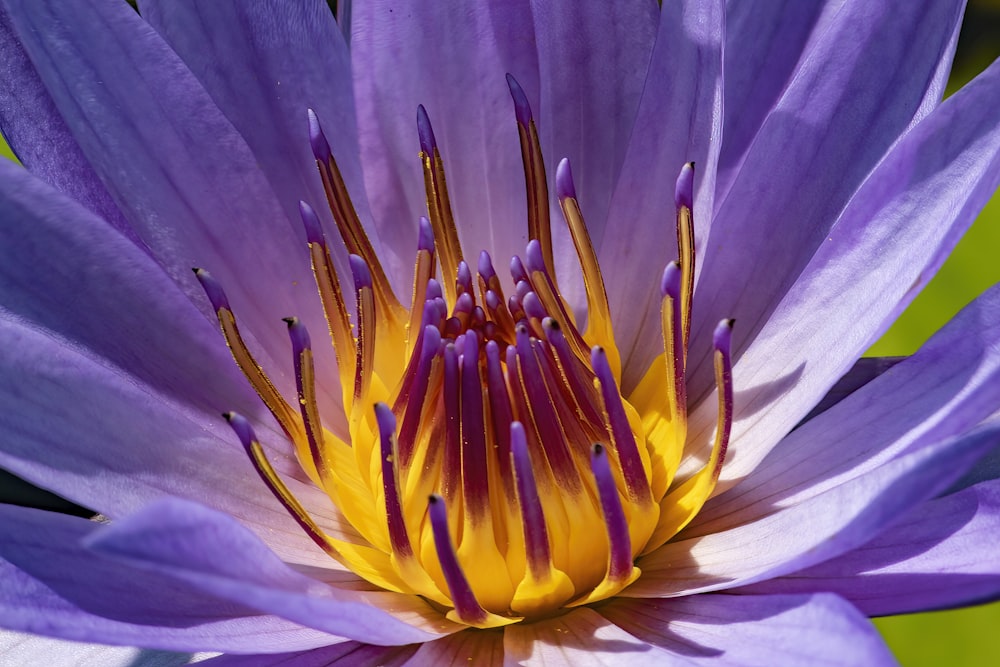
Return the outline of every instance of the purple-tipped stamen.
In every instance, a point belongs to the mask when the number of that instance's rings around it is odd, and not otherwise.
[[[680,266],[677,261],[673,261],[666,266],[663,272],[660,285],[661,296],[669,296],[676,301],[680,301],[681,284],[682,274]]]
[[[442,491],[446,498],[453,498],[458,491],[458,482],[461,478],[461,412],[460,393],[461,389],[460,370],[457,351],[453,343],[449,343],[444,346],[443,357],[444,361],[443,365],[444,369],[443,385],[445,421],[444,457],[441,474],[442,480]]]
[[[383,487],[385,499],[387,524],[390,540],[394,553],[405,556],[412,556],[413,552],[406,527],[399,494],[398,455],[396,440],[396,417],[385,403],[377,402],[374,407],[375,415],[380,437],[380,449]]]
[[[510,261],[510,274],[515,285],[521,282],[528,282],[528,274],[520,257],[514,254]]]
[[[693,208],[694,167],[694,162],[689,162],[684,165],[677,179],[675,187],[675,204],[678,209],[685,207],[689,209]]]
[[[439,282],[436,279],[432,278],[428,280],[426,292],[426,300],[433,300],[443,298],[443,291]]]
[[[501,462],[500,469],[506,493],[509,497],[514,492],[513,479],[510,469],[502,463],[509,460],[510,450],[510,435],[508,425],[514,420],[501,359],[500,346],[496,341],[490,340],[485,344],[487,394],[490,405],[489,412],[491,416],[496,449],[497,458]]]
[[[397,442],[400,455],[400,466],[407,466],[412,459],[421,423],[423,407],[427,399],[430,376],[433,360],[440,353],[442,340],[440,332],[436,326],[426,326],[423,331],[419,358],[407,401],[400,396],[396,405],[397,412],[405,408]]]
[[[719,452],[714,474],[717,479],[725,460],[732,426],[734,405],[731,351],[731,342],[734,319],[721,320],[713,332],[713,341],[716,379],[719,393],[719,413],[716,439]]]
[[[506,79],[514,105],[517,122],[523,126],[527,127],[532,121],[532,112],[526,95],[520,85],[510,73],[506,73]]]
[[[548,314],[545,309],[540,300],[534,292],[528,290],[520,301],[526,315],[530,318],[536,319],[540,321],[546,318]]]
[[[525,431],[522,423],[514,421],[510,425],[510,457],[516,483],[517,493],[522,521],[527,565],[536,579],[541,579],[547,574],[551,558],[550,548],[544,515],[528,450]]]
[[[315,160],[325,163],[329,162],[332,157],[332,152],[328,141],[323,131],[317,115],[312,109],[307,109],[309,137],[310,144]]]
[[[429,117],[422,103],[417,109],[417,125],[418,135],[421,151],[432,158],[437,147],[436,140]]]
[[[418,244],[418,251],[427,251],[433,254],[435,251],[435,242],[433,228],[428,218],[424,216],[420,216],[419,221]]]
[[[372,287],[372,277],[368,265],[363,258],[357,255],[351,254],[349,257],[349,262],[355,289],[359,291],[363,289]]]
[[[470,329],[465,334],[461,372],[461,398],[462,478],[466,512],[471,512],[473,520],[484,517],[489,511],[489,478],[487,466],[487,450],[483,404],[483,384],[479,368],[479,338],[475,331]]]
[[[557,164],[556,177],[556,191],[557,195],[560,200],[568,198],[577,199],[570,163],[568,158],[564,158]]]
[[[194,268],[193,270],[212,306],[213,310],[218,311],[225,309],[231,311],[231,307],[224,290],[219,282],[214,279],[208,271],[198,268]]]
[[[620,582],[627,579],[632,571],[632,550],[628,526],[620,500],[608,457],[602,445],[596,443],[591,450],[591,467],[595,480],[609,540],[609,559],[607,579]]]
[[[474,298],[473,287],[473,279],[471,269],[463,259],[458,265],[458,269],[456,277],[456,286],[459,294],[468,294]]]
[[[325,247],[325,238],[320,221],[314,209],[306,202],[300,200],[299,205],[300,216],[306,233],[307,242],[311,244],[318,244]]]
[[[615,379],[608,362],[606,352],[596,345],[591,352],[591,363],[595,374],[600,382],[600,388],[609,426],[622,469],[623,477],[631,499],[635,502],[646,503],[651,501],[649,485],[635,438],[625,412]]]
[[[462,621],[474,623],[486,621],[487,614],[478,602],[457,560],[457,556],[449,531],[445,501],[441,496],[434,494],[428,498],[428,512],[437,555],[447,587],[457,615]]]

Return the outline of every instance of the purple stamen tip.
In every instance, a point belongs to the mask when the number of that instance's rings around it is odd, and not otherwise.
[[[689,209],[693,207],[694,167],[694,162],[689,162],[684,165],[677,179],[675,189],[675,204],[678,209],[685,207]]]
[[[527,280],[527,273],[520,257],[516,255],[513,255],[510,261],[510,273],[515,284]]]
[[[596,374],[600,377],[605,369],[610,373],[610,367],[608,364],[606,354],[603,348],[599,346],[593,346],[591,352],[591,364]]]
[[[359,290],[372,287],[372,279],[369,267],[363,258],[357,255],[351,254],[349,258],[350,266],[355,287],[355,289]]]
[[[670,296],[674,299],[680,299],[681,280],[682,275],[679,263],[677,261],[673,261],[666,266],[662,275],[660,288],[662,296]]]
[[[385,439],[395,434],[396,430],[396,417],[388,405],[382,402],[377,402],[374,407],[376,422],[381,435]]]
[[[545,272],[545,263],[540,242],[536,239],[532,239],[528,244],[526,250],[526,259],[525,264],[529,271],[534,272]]]
[[[522,298],[522,306],[525,312],[529,317],[541,320],[547,318],[547,313],[540,300],[534,292],[529,292]]]
[[[430,278],[427,283],[426,294],[426,300],[433,300],[443,298],[443,292],[440,284],[435,278]]]
[[[471,314],[474,306],[474,301],[472,295],[467,292],[460,295],[456,300],[456,302],[453,313],[467,313]]]
[[[457,269],[456,281],[463,286],[471,286],[472,280],[472,275],[471,270],[467,263],[464,260],[460,260]]]
[[[577,197],[570,164],[568,158],[563,158],[558,164],[556,172],[556,189],[557,195],[560,200],[568,198],[576,199]]]
[[[433,229],[430,222],[427,217],[421,216],[419,220],[418,251],[425,250],[430,252],[434,252],[434,236]]]
[[[417,124],[418,136],[421,148],[423,152],[430,156],[432,155],[437,146],[436,139],[427,113],[423,105],[418,105],[417,114]]]
[[[716,327],[713,333],[713,345],[715,349],[723,353],[726,357],[730,357],[732,332],[735,320],[731,319],[723,319]]]
[[[308,109],[309,140],[315,159],[322,162],[328,162],[332,157],[332,152],[328,141],[322,129],[317,115],[312,109]]]
[[[326,244],[322,229],[321,224],[315,211],[307,202],[299,201],[299,211],[305,230],[308,243]]]
[[[488,252],[483,249],[480,253],[478,260],[478,272],[487,282],[496,275],[491,258]]]
[[[526,127],[531,123],[532,115],[530,105],[522,87],[510,73],[506,73],[506,78],[512,99],[514,103],[517,122]]]
[[[205,292],[214,310],[231,309],[228,299],[220,283],[214,279],[208,271],[198,268],[194,268],[193,271]]]
[[[282,318],[288,324],[288,331],[291,341],[294,353],[297,355],[306,349],[311,349],[311,342],[306,326],[296,317]]]
[[[230,411],[223,414],[223,416],[236,434],[241,443],[244,448],[249,450],[252,443],[257,439],[254,431],[248,420],[238,413]]]

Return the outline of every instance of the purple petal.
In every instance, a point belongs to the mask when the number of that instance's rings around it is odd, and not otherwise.
[[[0,77],[0,87],[4,92],[0,102],[0,132],[24,167],[37,176],[78,201],[121,231],[131,234],[131,229],[107,190],[73,139],[69,129],[59,114],[49,94],[15,35],[5,9],[0,7]]]
[[[351,56],[354,70],[362,164],[375,220],[392,221],[393,245],[410,253],[416,245],[417,220],[426,210],[415,115],[421,103],[430,117],[445,166],[452,205],[465,252],[469,258],[486,248],[497,258],[509,257],[525,246],[527,233],[524,179],[515,117],[504,74],[513,73],[533,101],[537,68],[531,13],[526,0],[497,3],[468,3],[459,12],[446,3],[423,3],[418,11],[404,11],[390,0],[373,0],[353,7]]]
[[[733,368],[737,399],[731,458],[722,472],[720,491],[746,475],[791,428],[801,420],[913,296],[915,290],[931,276],[1000,182],[1000,130],[994,101],[1000,93],[1000,63],[996,63],[907,134],[866,181],[792,289],[786,295],[767,324]],[[690,435],[696,441],[708,441],[715,421],[715,406],[705,402],[692,413]]]
[[[1000,418],[964,436],[929,445],[890,460],[882,465],[819,494],[799,501],[774,513],[729,529],[698,537],[681,536],[638,561],[644,575],[623,594],[632,597],[663,597],[730,588],[788,574],[843,554],[876,537],[901,514],[944,491],[1000,439]]]
[[[758,584],[739,591],[757,594],[796,592],[832,591],[848,599],[864,613],[873,616],[908,613],[987,602],[1000,597],[1000,562],[997,558],[996,542],[1000,529],[1000,481],[985,482],[951,495],[924,503],[910,512],[889,530],[863,546],[834,559],[791,575]]]
[[[141,14],[177,53],[246,142],[274,190],[289,220],[298,220],[297,201],[305,199],[315,206],[327,227],[329,238],[337,238],[310,146],[306,120],[306,109],[312,109],[327,127],[336,130],[328,135],[335,157],[360,218],[367,224],[371,223],[359,159],[349,54],[344,39],[327,4],[319,0],[257,0],[253,2],[209,2],[146,0],[139,4]],[[405,248],[405,263],[398,268],[412,269],[412,248]]]
[[[836,595],[753,595],[743,596],[708,594],[668,600],[616,600],[600,608],[600,613],[627,632],[651,644],[685,657],[695,664],[741,667],[821,666],[864,665],[869,666],[897,664],[872,624],[853,607]]]
[[[287,559],[329,567],[336,565],[317,549],[254,475],[253,469],[220,416],[211,417],[176,402],[132,377],[63,343],[52,334],[0,316],[0,402],[4,407],[4,417],[0,422],[0,465],[25,479],[112,517],[122,516],[166,494],[192,498],[233,515],[258,532]],[[330,512],[328,498],[313,485],[288,477],[288,471],[299,466],[287,453],[271,452],[275,464],[299,499],[314,511],[318,522],[331,533],[344,535],[341,520]]]
[[[507,664],[570,665],[577,667],[614,667],[626,663],[631,666],[692,665],[691,660],[638,639],[589,608],[581,607],[559,617],[530,623],[518,623],[504,628],[504,653]]]
[[[572,161],[576,188],[594,247],[599,248],[604,235],[612,195],[625,157],[660,19],[656,2],[579,3],[574,0],[533,2],[535,41],[538,53],[538,96],[531,97],[552,192],[557,163],[565,157]],[[556,198],[550,196],[554,234],[566,244],[567,251],[556,258],[561,287],[579,271],[575,253],[568,250],[570,242]]]
[[[249,652],[288,651],[325,645],[336,640],[325,634],[239,604],[235,604],[159,574],[134,568],[90,552],[79,545],[82,539],[100,526],[84,519],[30,509],[0,505],[0,615],[6,628],[65,639],[182,651],[211,650]]]
[[[690,395],[697,399],[712,389],[711,351],[707,343],[714,324],[722,317],[736,317],[744,333],[735,351],[739,358],[826,237],[837,217],[868,174],[903,132],[934,108],[940,98],[940,80],[948,68],[965,0],[924,3],[874,3],[865,0],[849,0],[817,37],[781,97],[755,137],[724,200],[718,201],[709,237],[702,242],[703,262],[697,292],[689,361]]]
[[[234,363],[217,327],[208,322],[153,259],[97,217],[18,167],[6,161],[0,164],[0,300],[8,311],[92,352],[175,399],[213,415],[228,408],[259,413],[259,401]]]
[[[720,0],[705,2],[671,2],[664,5],[645,85],[622,169],[611,202],[607,226],[615,232],[605,235],[599,247],[614,322],[615,336],[624,363],[622,389],[630,392],[661,347],[657,326],[649,326],[660,305],[658,285],[661,266],[678,255],[672,229],[675,210],[673,184],[683,164],[695,161],[695,200],[694,215],[697,242],[704,238],[712,211],[715,170],[718,156],[722,97],[722,42],[724,30],[724,7]]]
[[[5,630],[0,630],[0,659],[4,664],[19,665],[44,665],[48,667],[79,667],[83,665],[99,665],[103,667],[179,667],[201,661],[214,654],[210,652],[200,653],[180,653],[61,640]]]
[[[209,269],[226,287],[246,331],[255,335],[271,357],[259,360],[268,368],[285,369],[287,341],[279,319],[293,313],[317,331],[326,329],[310,272],[302,227],[297,215],[293,221],[285,216],[245,142],[176,55],[130,7],[115,0],[102,0],[88,5],[51,1],[7,0],[13,27],[77,142],[139,236],[176,282],[210,315],[201,289],[189,271],[193,266]],[[273,373],[276,386],[294,396],[294,387],[287,373]],[[328,404],[339,405],[340,389],[329,392]],[[326,356],[333,365],[333,353],[324,346],[316,351]]]
[[[417,646],[378,646],[356,642],[344,642],[336,645],[302,652],[268,655],[223,655],[198,663],[206,667],[335,667],[339,665],[345,667],[354,667],[358,665],[377,665],[381,667],[399,667],[416,651]]]
[[[255,608],[339,636],[382,645],[399,645],[430,640],[454,630],[454,626],[415,596],[379,591],[373,592],[339,589],[300,574],[279,559],[265,544],[230,517],[192,502],[178,499],[164,499],[127,518],[117,521],[90,537],[87,546],[97,552],[188,584],[211,595]]]
[[[963,434],[995,412],[1000,402],[1000,285],[976,300],[935,336],[920,351],[786,437],[748,477],[732,489],[712,499],[693,522],[689,533],[695,535],[723,530],[751,521],[818,494],[874,469],[886,461],[930,443]]]

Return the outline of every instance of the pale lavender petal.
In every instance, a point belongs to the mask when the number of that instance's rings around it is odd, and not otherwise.
[[[363,170],[375,221],[386,226],[399,248],[416,248],[418,216],[427,213],[416,126],[416,107],[422,103],[429,115],[446,170],[449,191],[462,243],[469,257],[476,257],[480,249],[488,249],[495,257],[504,258],[523,251],[527,236],[524,178],[516,123],[505,74],[513,73],[532,100],[537,99],[537,58],[533,43],[532,16],[527,0],[493,3],[465,3],[459,11],[447,3],[423,3],[418,11],[407,11],[391,0],[375,0],[353,7],[351,49]]]
[[[970,304],[917,353],[787,436],[745,480],[726,492],[711,499],[686,532],[690,536],[722,531],[757,519],[814,496],[865,473],[902,454],[928,444],[965,433],[995,412],[1000,404],[1000,285]]]
[[[722,121],[722,45],[724,30],[724,3],[719,0],[704,2],[673,2],[664,4],[658,33],[630,141],[611,202],[606,232],[599,248],[615,330],[615,336],[624,363],[622,385],[625,392],[633,388],[661,347],[657,326],[650,325],[659,307],[659,278],[663,265],[677,257],[674,229],[675,208],[673,184],[684,163],[696,162],[694,211],[696,241],[700,242],[707,232],[713,206],[714,183]]]
[[[967,435],[937,443],[897,457],[872,470],[772,514],[733,528],[699,537],[676,539],[638,561],[644,575],[622,594],[631,597],[665,597],[732,588],[792,573],[843,554],[873,539],[903,513],[944,491],[967,469],[1000,441],[1000,418],[973,430]]]
[[[123,516],[159,497],[171,495],[194,499],[231,514],[255,530],[284,557],[299,562],[329,567],[335,564],[315,546],[261,483],[225,421],[178,403],[101,360],[89,356],[48,333],[26,325],[0,310],[0,402],[4,407],[4,419],[0,421],[0,465],[25,479],[111,517]],[[343,530],[325,495],[312,485],[286,476],[286,483],[315,514],[318,523],[336,534]],[[282,473],[299,466],[290,455],[271,450],[273,463]]]
[[[735,367],[736,414],[729,456],[720,481],[720,491],[746,476],[788,431],[803,418],[913,296],[913,290],[931,276],[1000,182],[1000,118],[993,103],[1000,91],[1000,63],[996,63],[907,134],[866,181],[814,257]],[[690,438],[709,443],[715,420],[715,407],[707,400],[692,413]]]
[[[408,667],[421,667],[425,665],[433,665],[437,667],[467,667],[471,665],[487,667],[500,667],[505,665],[504,646],[504,636],[502,631],[491,631],[468,630],[422,645],[405,664]]]
[[[107,190],[77,145],[21,45],[17,41],[5,9],[0,6],[0,91],[0,133],[23,165],[34,174],[75,199],[123,232],[131,233],[130,228]]]
[[[598,609],[600,614],[631,634],[651,644],[685,657],[695,664],[741,667],[774,667],[807,665],[821,667],[896,665],[892,655],[871,623],[851,605],[835,595],[746,595],[707,594],[676,599],[654,600],[617,600]]]
[[[504,629],[504,653],[507,665],[535,665],[577,667],[613,667],[625,663],[636,666],[690,665],[697,664],[685,657],[647,643],[628,633],[590,608],[581,607],[559,617],[527,624],[521,623],[508,626]]]
[[[322,646],[336,640],[323,633],[206,593],[194,587],[150,571],[133,568],[82,548],[81,540],[99,528],[99,524],[84,519],[31,509],[0,505],[0,620],[6,628],[65,639],[181,651],[279,652]]]
[[[212,657],[213,653],[182,653],[68,641],[0,629],[0,663],[14,665],[44,665],[48,667],[83,667],[89,665],[99,665],[103,667],[180,667]]]
[[[100,356],[163,393],[214,416],[229,408],[254,415],[263,408],[233,361],[222,337],[150,256],[83,207],[6,160],[0,164],[0,302],[7,311]]]
[[[140,12],[184,61],[226,117],[242,135],[278,197],[288,219],[298,220],[298,201],[310,201],[326,225],[329,238],[338,239],[310,146],[306,110],[312,108],[330,131],[327,136],[356,209],[366,226],[371,222],[360,168],[349,52],[328,5],[322,0],[257,0],[253,2],[214,1],[210,2],[147,0],[139,3]],[[405,248],[405,269],[411,272],[413,248]]]
[[[703,261],[697,291],[689,361],[690,397],[699,398],[712,388],[711,331],[720,318],[734,317],[740,324],[742,334],[734,340],[735,359],[752,343],[785,293],[789,290],[862,182],[900,135],[933,108],[940,98],[940,82],[950,60],[965,0],[926,3],[847,0],[817,38],[755,138],[725,199],[717,202],[710,235],[702,244]]]
[[[949,496],[933,500],[916,507],[890,529],[867,544],[832,560],[796,573],[735,591],[740,593],[763,594],[793,592],[833,591],[848,599],[865,614],[875,616],[908,613],[987,602],[1000,598],[1000,561],[997,557],[997,537],[1000,533],[1000,482],[995,480],[982,483]]]
[[[94,533],[87,541],[89,548],[124,562],[185,583],[209,594],[339,636],[379,645],[400,645],[431,640],[459,629],[417,597],[385,591],[344,590],[302,575],[288,566],[258,538],[229,516],[189,501],[169,498],[158,501],[139,512]]]
[[[309,268],[301,221],[287,219],[245,142],[178,57],[129,5],[113,0],[101,0],[87,5],[46,0],[6,0],[15,30],[74,137],[100,178],[108,186],[131,225],[176,282],[211,316],[204,294],[191,272],[192,267],[208,268],[226,287],[246,332],[253,334],[269,355],[261,359],[280,389],[295,395],[286,353],[287,339],[280,319],[294,313],[318,331],[326,328]],[[325,365],[335,363],[327,345],[316,348]],[[328,393],[330,405],[339,405],[340,387]]]
[[[382,667],[399,667],[417,650],[417,646],[379,646],[351,641],[303,652],[269,655],[223,655],[198,663],[207,667],[356,667],[362,665],[368,665]]]

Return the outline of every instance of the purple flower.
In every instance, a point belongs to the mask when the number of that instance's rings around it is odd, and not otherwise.
[[[224,653],[207,664],[739,664],[890,664],[892,658],[865,617],[968,604],[1000,597],[998,444],[1000,429],[1000,289],[988,290],[910,359],[854,363],[928,280],[1000,181],[1000,64],[939,106],[964,2],[893,2],[630,2],[360,3],[339,27],[322,1],[139,2],[139,15],[119,1],[2,0],[0,128],[24,165],[0,165],[0,466],[102,514],[105,523],[4,505],[0,510],[0,618],[7,658],[19,663],[159,657],[162,651]]]

